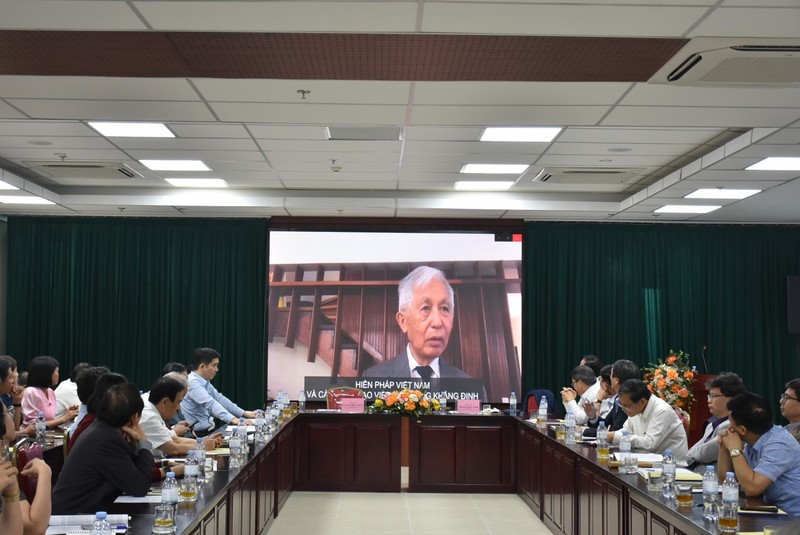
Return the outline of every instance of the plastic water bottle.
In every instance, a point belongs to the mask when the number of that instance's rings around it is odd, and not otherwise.
[[[186,458],[184,472],[184,479],[180,482],[179,501],[183,503],[197,502],[197,494],[199,470],[198,461],[195,450],[189,452]]]
[[[567,445],[576,445],[575,435],[575,431],[576,425],[575,416],[571,410],[567,412],[565,418],[565,426],[566,430],[565,443]]]
[[[513,416],[517,415],[517,403],[516,394],[513,390],[510,394],[509,399],[509,414]]]
[[[662,463],[663,488],[662,493],[663,497],[667,499],[675,498],[675,491],[676,465],[674,457],[671,449],[667,449],[664,453]]]
[[[266,441],[266,421],[265,416],[263,411],[259,409],[256,412],[256,416],[254,420],[255,433],[254,436],[254,444],[257,446],[263,445]]]
[[[246,462],[248,449],[248,439],[247,426],[245,422],[244,418],[240,418],[238,428],[239,435],[242,445],[240,456],[240,463],[243,464]]]
[[[548,406],[546,397],[542,396],[539,404],[538,413],[538,418],[537,420],[540,425],[544,425],[547,420],[548,416]]]
[[[95,518],[90,533],[92,535],[111,535],[112,531],[110,524],[106,520],[108,514],[104,511],[100,511],[96,513]]]
[[[703,516],[705,520],[716,521],[718,517],[718,512],[717,497],[719,488],[717,474],[714,466],[708,464],[703,479],[703,501],[704,507]]]
[[[230,460],[231,464],[238,466],[240,462],[242,449],[242,442],[239,433],[238,427],[234,427],[231,432],[229,440]]]
[[[35,426],[36,442],[43,447],[46,445],[46,432],[47,426],[45,417],[44,413],[40,411],[35,421]]]
[[[726,477],[722,485],[722,507],[719,516],[718,523],[720,531],[724,533],[734,533],[738,531],[739,525],[738,511],[739,509],[739,485],[735,478],[734,472],[727,472]]]
[[[298,396],[298,408],[299,412],[305,412],[306,404],[306,397],[304,389],[301,389]]]
[[[624,462],[631,454],[631,438],[627,430],[623,430],[622,433],[619,445],[619,459],[624,467]]]
[[[604,422],[601,420],[598,426],[596,435],[597,441],[597,453],[598,459],[608,459],[609,455],[608,434],[608,430]]]
[[[161,500],[162,504],[166,504],[175,507],[179,500],[179,494],[178,483],[173,472],[168,472],[161,488]]]
[[[206,482],[206,454],[205,449],[202,438],[198,437],[194,452],[195,452],[195,457],[197,461],[198,473],[198,483],[202,484]]]

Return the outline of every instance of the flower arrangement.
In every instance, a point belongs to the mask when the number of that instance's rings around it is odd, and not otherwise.
[[[405,389],[400,391],[394,391],[390,393],[385,393],[377,397],[373,404],[367,408],[367,413],[373,414],[382,413],[388,413],[418,416],[431,414],[435,411],[440,410],[440,405],[438,399],[432,399],[429,395],[417,390],[409,390]]]
[[[688,413],[694,401],[692,385],[696,380],[698,374],[695,367],[689,365],[689,354],[682,350],[676,351],[670,350],[666,360],[659,359],[658,364],[644,368],[644,378],[651,393],[664,400],[677,410]]]

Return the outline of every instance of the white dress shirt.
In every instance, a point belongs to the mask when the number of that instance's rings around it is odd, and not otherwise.
[[[671,449],[677,465],[687,467],[687,456],[688,448],[686,432],[683,424],[671,406],[656,396],[651,395],[643,412],[626,420],[621,431],[614,433],[613,443],[618,445],[622,435],[622,430],[627,430],[632,439],[631,444],[633,449],[638,449],[653,453],[663,454],[664,450]]]
[[[597,382],[589,387],[580,398],[581,403],[580,404],[575,400],[564,403],[565,409],[568,411],[572,411],[577,425],[584,425],[588,422],[588,418],[582,406],[585,403],[595,403],[597,400],[597,396],[600,390],[600,386],[599,382]]]

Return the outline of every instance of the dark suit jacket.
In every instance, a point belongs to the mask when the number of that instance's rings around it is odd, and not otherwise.
[[[365,370],[361,376],[366,377],[411,378],[411,371],[408,364],[407,352],[404,352],[392,359],[384,363],[373,366]],[[464,371],[439,358],[439,369],[441,378],[473,378]]]
[[[596,437],[597,428],[599,425],[600,421],[603,421],[607,427],[609,431],[615,431],[620,430],[627,419],[627,414],[620,408],[617,397],[614,405],[605,418],[599,419],[593,423],[588,421],[588,427],[584,430],[583,437]]]
[[[365,370],[362,374],[363,377],[392,378],[411,378],[411,370],[410,370],[406,351],[403,352],[387,362],[373,366]],[[462,370],[440,358],[439,365],[440,378],[445,379],[452,378],[475,379]],[[488,397],[485,389],[482,385],[482,401],[488,401]],[[436,381],[435,377],[432,381]]]
[[[89,513],[105,510],[123,493],[135,496],[145,496],[149,490],[154,462],[152,453],[146,447],[134,448],[127,443],[117,429],[102,421],[96,420],[81,436],[81,441],[76,443],[65,460],[64,465],[52,494],[52,514],[62,515],[66,514]],[[144,441],[139,446],[147,446]]]

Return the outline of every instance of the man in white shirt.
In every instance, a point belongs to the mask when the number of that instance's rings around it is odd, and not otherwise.
[[[56,409],[55,418],[58,419],[62,418],[70,408],[79,407],[81,402],[78,396],[77,377],[79,373],[91,367],[90,363],[82,362],[75,365],[70,372],[69,378],[61,382],[55,389],[56,401]]]
[[[616,432],[609,432],[608,442],[618,445],[622,436],[622,431],[627,430],[631,438],[632,449],[637,449],[649,452],[662,454],[666,449],[671,449],[677,465],[687,467],[687,456],[688,448],[686,431],[681,421],[671,406],[656,396],[652,395],[643,381],[636,379],[631,379],[622,384],[618,392],[620,408],[629,416],[621,430]]]
[[[187,385],[171,377],[162,377],[151,388],[148,399],[144,401],[144,406],[139,424],[152,445],[154,457],[158,459],[166,456],[185,455],[196,447],[196,440],[176,436],[167,427],[165,422],[174,416],[187,392]],[[206,437],[203,441],[204,448],[208,451],[222,445],[222,438],[220,433]]]
[[[584,408],[584,404],[594,404],[597,400],[598,394],[600,390],[600,384],[597,380],[592,369],[587,366],[578,366],[572,370],[571,374],[572,382],[572,388],[566,387],[561,390],[562,401],[567,411],[572,411],[577,425],[585,425],[589,419]],[[575,400],[580,395],[580,404]]]

